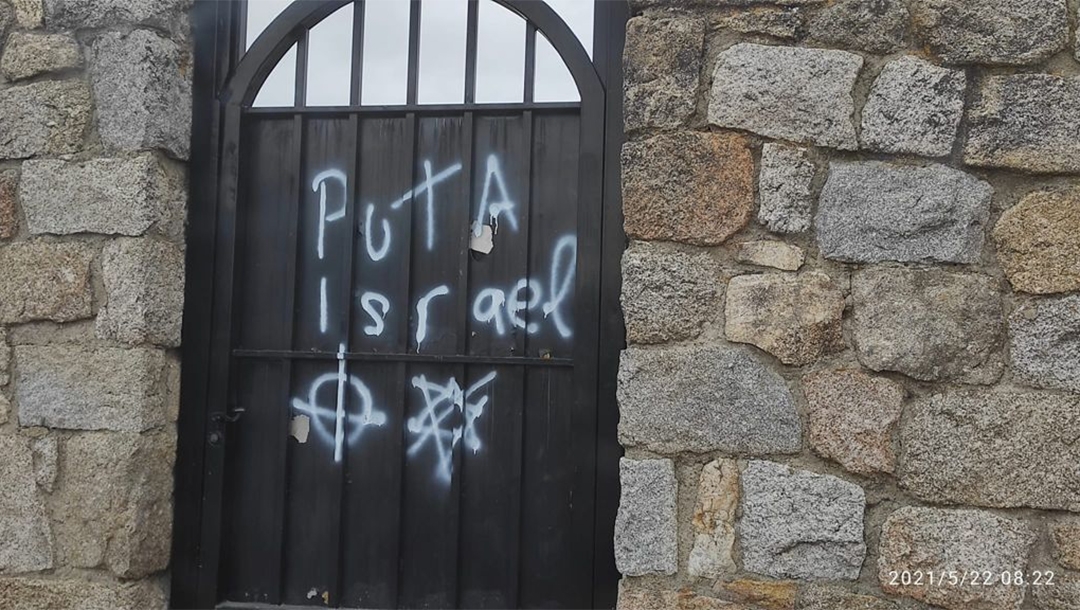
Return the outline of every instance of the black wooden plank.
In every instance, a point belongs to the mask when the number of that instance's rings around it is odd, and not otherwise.
[[[411,220],[411,205],[393,209],[391,205],[412,187],[412,120],[390,118],[365,120],[361,125],[360,176],[354,256],[352,348],[367,353],[380,351],[394,353],[404,350],[408,295],[409,235]],[[386,415],[384,425],[364,432],[348,453],[343,513],[342,604],[351,607],[393,607],[396,602],[402,465],[404,366],[388,361],[351,362],[352,371],[370,391],[373,408]]]
[[[572,407],[575,397],[573,374],[570,370],[530,368],[527,373],[524,413],[523,487],[527,491],[522,503],[519,608],[586,608],[591,606],[591,569],[583,574],[573,555],[591,549],[592,537],[583,540],[573,534],[575,519],[581,519],[580,494],[593,491],[575,489],[575,455],[580,448],[574,446],[576,418]]]
[[[527,310],[525,317],[530,325],[536,324],[536,332],[528,335],[526,355],[536,357],[571,357],[573,353],[575,325],[575,304],[578,239],[577,230],[578,202],[579,118],[566,116],[535,116],[533,138],[532,189],[530,213],[530,242],[529,267],[531,276],[542,286],[544,296],[540,308]]]
[[[404,435],[406,452],[401,532],[400,587],[398,608],[450,608],[456,605],[458,564],[458,487],[461,478],[455,473],[462,442],[454,442],[455,430],[460,433],[463,426],[463,414],[456,404],[456,390],[461,387],[460,366],[415,365],[408,366],[407,416]]]
[[[289,463],[283,602],[290,603],[312,603],[327,600],[337,605],[342,485],[344,457],[355,426],[350,416],[338,417],[339,408],[348,415],[354,407],[355,397],[346,361],[330,363],[296,362],[293,369],[292,417],[308,417],[311,433],[307,443],[293,445]],[[344,286],[353,234],[348,215],[353,189],[348,183],[355,152],[355,134],[348,119],[312,119],[306,125],[304,171],[301,187],[304,194],[300,216],[294,348],[300,349],[347,349],[348,286]]]
[[[466,425],[463,436],[462,457],[459,608],[508,608],[514,606],[517,598],[519,523],[521,495],[521,450],[525,367],[470,366],[467,390],[475,387],[466,400]]]
[[[491,252],[472,250],[469,257],[470,293],[468,302],[469,354],[488,356],[518,356],[524,353],[526,328],[523,308],[531,302],[538,307],[543,295],[536,292],[540,287],[534,282],[528,282],[529,214],[529,174],[531,167],[528,142],[531,128],[527,117],[477,117],[476,124],[474,178],[470,209],[470,239],[476,239],[478,248],[484,245],[482,237],[491,236]],[[492,204],[499,216],[492,219]]]
[[[459,354],[460,321],[465,318],[464,299],[459,298],[460,279],[463,272],[459,264],[463,251],[466,247],[469,228],[468,182],[462,174],[464,164],[462,159],[466,138],[461,117],[447,118],[421,118],[418,123],[415,174],[417,183],[412,198],[411,294],[408,303],[410,318],[410,352],[431,354]]]
[[[354,375],[370,395],[352,394],[353,409],[370,407],[373,420],[383,423],[366,427],[349,446],[346,456],[346,484],[343,497],[342,556],[342,606],[360,608],[392,608],[395,603],[397,572],[396,558],[400,515],[399,496],[403,431],[401,418],[396,404],[401,394],[396,364],[369,364],[353,365]]]
[[[302,121],[299,117],[282,121],[250,120],[245,143],[255,152],[241,165],[241,212],[239,256],[246,273],[241,274],[238,295],[241,345],[273,345],[287,348],[292,346],[292,312],[300,187]],[[226,502],[239,506],[231,526],[232,535],[254,542],[248,547],[239,542],[224,557],[222,591],[226,599],[245,599],[275,603],[279,602],[285,514],[285,465],[287,461],[288,394],[291,363],[274,364],[275,376],[264,380],[266,387],[235,389],[239,406],[252,412],[232,425],[228,435],[228,467],[237,469],[239,480],[225,487]]]
[[[358,232],[356,238],[354,270],[353,315],[352,344],[361,352],[404,352],[407,344],[405,322],[410,314],[409,291],[409,238],[411,230],[412,206],[401,201],[414,185],[413,178],[411,121],[404,118],[366,119],[361,124],[361,160],[357,214]]]
[[[581,400],[580,383],[588,383],[590,362],[575,360],[575,369],[529,369],[526,380],[523,468],[523,486],[528,495],[522,506],[520,607],[563,608],[588,607],[592,601],[592,486],[580,476],[581,460],[595,451],[595,439],[581,433],[580,428],[594,429],[594,400]],[[576,335],[596,323],[576,324],[579,205],[599,205],[599,201],[579,202],[579,120],[575,117],[537,117],[534,124],[529,268],[531,276],[538,279],[545,291],[542,308],[528,311],[527,322],[538,325],[537,333],[528,335],[528,356],[578,357]],[[586,335],[581,341],[595,340]]]
[[[294,151],[298,136],[292,119],[261,119],[250,120],[245,133],[246,148],[253,153],[245,157],[242,168],[241,203],[244,219],[238,229],[242,236],[239,256],[244,272],[238,275],[237,316],[239,346],[248,349],[289,349],[284,342],[286,335],[280,327],[282,302],[282,270],[289,265],[290,249],[282,247],[290,233],[295,231],[295,217],[290,218],[284,211],[292,208],[289,199],[297,195],[300,179],[295,168]]]
[[[288,516],[286,526],[282,601],[287,604],[323,605],[325,599],[336,604],[332,597],[336,586],[338,523],[341,497],[338,466],[334,461],[338,369],[336,365],[298,360],[293,365],[293,398],[290,405],[291,418],[308,417],[309,432],[305,443],[291,442],[288,476],[289,491],[286,504]]]
[[[281,476],[275,460],[268,459],[266,447],[275,443],[280,431],[280,421],[284,416],[277,383],[282,373],[282,363],[275,361],[241,361],[234,369],[238,408],[244,409],[243,416],[229,428],[228,436],[222,521],[221,598],[233,601],[274,603],[278,601],[277,563],[280,551],[280,538],[272,534],[280,527],[281,509]]]
[[[351,185],[347,184],[355,134],[349,131],[349,120],[345,118],[321,119],[311,118],[306,125],[304,172],[301,181],[302,200],[299,231],[300,236],[297,269],[296,318],[294,347],[303,350],[317,349],[336,352],[347,338],[342,333],[344,293],[349,288],[342,285],[343,263],[354,233],[347,221],[347,206],[351,198]]]

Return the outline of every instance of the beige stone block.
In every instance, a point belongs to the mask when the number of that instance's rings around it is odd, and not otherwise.
[[[1040,294],[1067,292],[1080,289],[1080,189],[1063,192],[1039,192],[1025,197],[1020,203],[1005,211],[993,230],[993,237],[997,247],[998,258],[1013,288],[1019,291]]]
[[[820,455],[836,461],[849,471],[861,474],[890,473],[895,470],[896,458],[892,444],[892,435],[901,414],[905,392],[901,385],[886,378],[870,376],[859,371],[847,370],[823,370],[802,377],[802,388],[807,401],[808,426],[811,447]]]
[[[93,247],[82,243],[58,243],[24,242],[0,247],[0,304],[0,323],[19,323],[37,320],[64,322],[90,317],[92,296],[91,283],[91,262],[94,256]]]
[[[66,441],[60,455],[60,475],[50,502],[56,537],[58,561],[61,565],[83,568],[107,567],[112,573],[125,578],[138,578],[164,569],[169,561],[172,521],[173,464],[175,457],[175,440],[171,428],[147,434],[95,432],[76,435]]]

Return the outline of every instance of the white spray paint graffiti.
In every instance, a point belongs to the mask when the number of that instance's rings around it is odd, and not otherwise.
[[[383,236],[381,247],[375,248],[372,241],[372,221],[375,208],[374,204],[369,203],[366,207],[365,218],[365,225],[367,229],[364,233],[366,250],[372,261],[376,262],[382,260],[387,254],[389,250],[391,238],[391,229],[388,219],[381,219],[381,225]]]
[[[450,294],[449,286],[441,285],[432,289],[425,295],[418,300],[416,305],[417,321],[417,326],[415,334],[416,344],[418,353],[420,352],[423,342],[426,338],[428,330],[429,306],[430,302],[437,297]]]
[[[431,382],[423,375],[412,378],[412,386],[422,392],[425,405],[420,415],[407,419],[407,429],[415,437],[407,452],[409,456],[417,455],[428,443],[434,446],[437,460],[436,478],[447,485],[451,481],[453,472],[453,449],[463,439],[466,447],[476,453],[483,447],[474,423],[482,415],[490,397],[485,395],[473,400],[473,395],[496,379],[496,372],[492,371],[480,379],[463,392],[456,379],[451,377],[444,385]],[[456,413],[461,413],[464,425],[446,420]]]
[[[342,462],[343,447],[346,442],[351,445],[359,439],[366,426],[383,426],[387,420],[385,412],[376,409],[371,392],[358,377],[345,374],[344,344],[338,351],[338,370],[320,376],[314,380],[309,388],[307,401],[295,397],[292,401],[292,408],[309,417],[315,434],[325,442],[334,444],[334,462]],[[318,395],[321,388],[330,383],[336,384],[336,403],[333,408],[318,403]],[[359,402],[355,413],[345,413],[345,392],[349,387],[354,391]]]
[[[563,317],[562,309],[571,295],[576,272],[577,245],[575,236],[568,235],[557,240],[553,250],[547,302],[540,306],[545,291],[540,282],[530,278],[522,278],[516,284],[505,291],[496,287],[485,288],[479,291],[473,302],[472,315],[477,322],[494,325],[495,332],[502,337],[510,327],[523,329],[530,334],[536,334],[541,328],[540,323],[535,321],[526,322],[520,313],[540,308],[545,320],[550,319],[561,337],[568,339],[573,336],[573,331]]]
[[[372,319],[372,324],[366,325],[363,329],[364,333],[369,336],[380,336],[385,328],[384,321],[386,316],[390,310],[390,302],[384,295],[373,292],[365,292],[361,297],[361,305],[363,309]],[[381,308],[381,312],[376,311],[373,304],[378,304]]]
[[[348,191],[347,179],[344,173],[336,169],[329,169],[317,174],[312,183],[312,190],[319,193],[319,223],[317,245],[317,252],[320,260],[325,259],[325,240],[326,224],[344,218],[346,214]],[[340,208],[331,214],[327,214],[328,202],[326,182],[332,179],[336,181],[341,185],[342,193]]]
[[[523,277],[511,285],[479,287],[471,309],[472,317],[501,335],[517,330],[536,335],[548,321],[563,340],[574,334],[564,315],[564,308],[572,299],[577,260],[577,236],[567,233],[553,243],[548,283],[535,277]],[[436,457],[435,476],[438,481],[449,484],[453,475],[453,452],[459,443],[475,453],[483,448],[476,424],[487,408],[491,397],[481,391],[497,380],[493,370],[464,390],[453,377],[437,384],[422,374],[411,379],[412,388],[422,394],[424,406],[420,413],[404,422],[412,440],[407,452],[410,458],[430,447]],[[342,462],[345,448],[359,441],[366,427],[382,427],[388,419],[385,412],[377,408],[371,391],[359,377],[347,374],[347,343],[338,345],[336,372],[328,372],[312,380],[306,398],[292,398],[292,409],[309,419],[314,436],[334,448],[334,461]],[[434,211],[439,203],[435,188],[462,172],[463,164],[454,163],[437,172],[429,159],[422,163],[423,181],[389,204],[365,203],[363,218],[364,250],[374,264],[393,256],[394,235],[389,216],[421,196],[417,226],[426,229],[422,248],[433,253],[438,237]],[[483,187],[468,229],[471,249],[485,255],[491,255],[500,221],[516,233],[519,227],[515,198],[510,194],[498,155],[487,155]],[[330,168],[315,175],[311,189],[318,194],[317,258],[325,261],[328,227],[347,216],[349,187],[345,173]],[[430,289],[415,301],[415,349],[419,353],[434,328],[438,328],[440,309],[438,298],[453,294],[450,285],[442,284]],[[388,296],[371,290],[359,292],[359,305],[368,318],[361,331],[368,337],[379,337],[387,330],[387,318],[396,306]],[[319,330],[325,335],[330,328],[329,280],[324,274],[319,281]],[[332,388],[336,389],[333,405],[319,403],[321,391],[324,401]]]
[[[508,211],[506,218],[512,229],[516,232],[518,228],[516,216],[512,213],[516,204],[510,199],[498,158],[495,154],[490,154],[487,159],[485,180],[481,199],[476,218],[472,226],[473,235],[477,238],[481,236],[483,221],[485,214],[489,216],[493,232],[497,233],[499,216]],[[493,184],[498,187],[501,197],[496,201],[491,201]]]
[[[560,307],[569,294],[572,287],[572,282],[576,273],[577,247],[576,237],[568,235],[563,237],[556,243],[552,257],[551,274],[551,283],[552,297],[542,307],[545,318],[551,316],[560,335],[565,338],[572,337],[572,331],[562,318]],[[564,270],[562,275],[559,274],[560,268]],[[565,265],[560,265],[565,258]]]
[[[462,170],[462,163],[456,163],[434,174],[432,162],[426,159],[423,163],[425,179],[385,207],[395,211],[400,209],[408,202],[421,195],[425,195],[427,228],[426,237],[426,249],[431,252],[434,248],[436,231],[434,224],[435,186],[447,180]],[[375,247],[373,239],[376,204],[368,203],[365,208],[364,226],[365,248],[370,259],[374,262],[382,261],[388,254],[393,238],[391,225],[386,218],[379,219],[382,233],[381,246]]]

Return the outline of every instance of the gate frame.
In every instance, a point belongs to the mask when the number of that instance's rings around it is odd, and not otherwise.
[[[269,26],[261,46],[253,43],[245,62],[246,0],[196,0],[191,16],[194,42],[193,115],[182,350],[182,377],[175,477],[170,606],[174,608],[209,608],[217,603],[220,509],[204,520],[206,502],[221,501],[221,463],[224,451],[211,451],[210,437],[218,432],[211,421],[219,399],[212,398],[212,385],[229,371],[213,358],[231,345],[230,332],[214,332],[214,288],[232,290],[231,259],[227,282],[219,277],[219,198],[229,193],[235,203],[240,105],[249,105],[258,88],[248,89],[242,99],[235,99],[238,84],[261,83],[292,44],[285,36],[298,25],[315,24],[351,0],[328,0],[290,5],[292,20],[277,20]],[[582,104],[582,129],[599,129],[601,181],[600,242],[597,363],[594,558],[607,557],[608,561],[594,561],[593,607],[614,608],[618,576],[614,564],[614,523],[619,501],[618,461],[623,453],[617,439],[618,410],[615,391],[620,350],[625,346],[625,332],[620,304],[622,251],[626,248],[621,200],[620,152],[623,141],[622,91],[622,51],[630,12],[627,0],[596,0],[593,57],[587,68],[598,76],[596,82],[606,93],[601,120],[590,126]],[[570,31],[546,4],[538,9],[527,0],[494,0],[536,24],[538,30]],[[562,57],[569,69],[574,58]],[[230,169],[232,180],[223,179]]]

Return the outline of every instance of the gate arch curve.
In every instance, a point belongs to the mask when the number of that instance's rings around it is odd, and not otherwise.
[[[524,0],[470,0],[464,104],[421,104],[416,99],[419,0],[411,0],[409,98],[400,106],[363,106],[354,84],[349,106],[252,107],[256,96],[275,66],[314,27],[351,2],[360,11],[365,0],[320,0],[293,2],[265,29],[222,81],[216,97],[212,221],[205,224],[210,240],[205,377],[190,383],[183,409],[200,412],[201,468],[199,520],[190,544],[198,568],[177,567],[174,582],[195,583],[191,606],[252,604],[352,607],[592,607],[614,597],[614,563],[605,548],[615,498],[597,498],[599,369],[603,306],[601,263],[612,256],[603,246],[607,92],[596,67],[570,29],[547,4]],[[476,13],[479,1],[498,3],[527,21],[527,61],[535,62],[535,36],[542,33],[559,53],[579,90],[580,102],[536,103],[526,91],[522,103],[475,103]],[[192,375],[196,356],[185,356],[185,375]]]
[[[268,25],[242,57],[225,88],[221,99],[223,103],[250,106],[269,74],[304,31],[308,31],[338,10],[357,0],[296,0]],[[486,0],[511,10],[533,26],[551,42],[573,77],[583,101],[603,95],[603,88],[594,64],[570,28],[546,2],[531,0]]]

